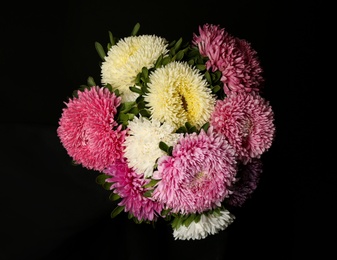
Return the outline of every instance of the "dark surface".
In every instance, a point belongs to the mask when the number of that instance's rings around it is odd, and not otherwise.
[[[330,166],[336,152],[327,152],[326,146],[333,150],[334,135],[331,112],[333,103],[328,102],[333,85],[325,83],[324,79],[335,76],[324,69],[329,65],[322,59],[333,52],[329,47],[332,43],[330,37],[323,33],[331,23],[325,18],[332,18],[321,9],[326,5],[318,1],[291,2],[255,1],[213,1],[202,4],[191,1],[182,3],[153,1],[154,3],[117,1],[50,1],[43,3],[24,2],[20,4],[9,2],[2,10],[0,51],[1,79],[0,109],[1,113],[0,134],[1,142],[0,151],[1,165],[0,183],[1,229],[0,260],[51,259],[210,259],[242,259],[246,257],[264,259],[289,259],[316,255],[324,259],[335,245],[335,238],[327,238],[336,231],[335,217],[336,191],[336,169]],[[95,183],[96,172],[73,166],[55,133],[64,103],[78,85],[85,84],[89,75],[99,80],[99,58],[95,50],[94,42],[107,43],[109,30],[118,37],[128,36],[136,22],[141,22],[141,34],[156,34],[171,40],[182,38],[190,41],[193,32],[197,32],[198,26],[207,23],[219,24],[234,35],[248,40],[258,53],[265,72],[266,86],[264,95],[270,102],[275,113],[276,137],[272,147],[264,156],[264,172],[258,189],[244,207],[237,212],[236,219],[225,231],[201,241],[173,241],[171,228],[160,221],[155,229],[147,225],[137,225],[122,215],[112,220],[109,215],[114,207],[108,198],[110,193]],[[327,129],[322,136],[321,129]]]

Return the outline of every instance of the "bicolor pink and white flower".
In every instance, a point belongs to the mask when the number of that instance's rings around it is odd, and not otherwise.
[[[177,144],[173,147],[172,156],[162,156],[158,161],[158,170],[153,174],[153,178],[159,180],[152,195],[153,198],[163,204],[174,213],[199,213],[219,207],[229,192],[228,188],[235,179],[236,171],[236,162],[235,151],[223,135],[214,133],[210,127],[206,133],[203,129],[199,134],[195,133],[184,135],[179,139]]]

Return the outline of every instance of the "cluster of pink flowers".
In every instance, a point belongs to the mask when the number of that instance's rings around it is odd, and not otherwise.
[[[77,164],[105,175],[105,182],[109,184],[109,189],[120,198],[117,205],[139,222],[154,222],[160,217],[178,218],[182,216],[199,215],[221,208],[223,213],[226,206],[241,207],[257,187],[263,168],[261,157],[271,146],[275,135],[274,114],[269,102],[260,94],[264,83],[263,72],[256,52],[247,41],[235,37],[218,25],[206,24],[199,27],[199,35],[195,33],[189,47],[197,49],[202,57],[206,58],[206,71],[215,72],[220,70],[223,97],[217,97],[207,127],[192,132],[174,133],[179,135],[171,150],[156,159],[152,176],[146,177],[133,169],[125,156],[125,140],[130,134],[128,126],[120,123],[119,110],[123,104],[120,96],[107,87],[96,85],[77,92],[76,96],[70,98],[62,112],[57,133],[65,149]],[[224,229],[230,222],[215,227],[215,231]],[[202,223],[203,233],[207,233],[207,223]],[[179,229],[175,229],[179,237],[193,237],[193,235],[179,235]],[[222,216],[221,223],[227,218]],[[189,231],[183,230],[195,234],[195,230]],[[211,215],[213,221],[216,217]],[[195,223],[201,220],[195,219]],[[195,238],[201,237],[197,234]],[[151,120],[151,115],[147,118]]]

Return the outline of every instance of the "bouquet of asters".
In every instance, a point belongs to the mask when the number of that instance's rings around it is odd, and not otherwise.
[[[164,38],[156,35],[140,35],[138,22],[128,37],[117,38],[109,30],[109,42],[105,47],[96,41],[95,47],[100,59],[101,76],[99,85],[89,76],[86,85],[80,85],[66,103],[58,123],[57,134],[73,163],[98,172],[96,182],[111,192],[109,197],[113,203],[112,218],[121,213],[138,223],[154,223],[161,217],[171,224],[174,238],[182,240],[201,239],[225,229],[236,219],[230,209],[241,207],[257,187],[263,169],[261,156],[271,147],[275,135],[274,114],[269,102],[261,95],[264,84],[263,70],[256,52],[246,40],[235,37],[218,25],[206,24],[200,26],[189,42],[183,42],[182,38],[169,42]]]

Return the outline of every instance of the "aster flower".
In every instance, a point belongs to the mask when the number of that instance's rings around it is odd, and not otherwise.
[[[201,35],[193,34],[193,44],[199,48],[200,54],[209,58],[209,59],[206,63],[207,69],[211,69],[213,71],[219,70],[222,74],[221,80],[224,85],[224,91],[227,95],[233,92],[244,92],[259,91],[264,83],[264,79],[262,76],[263,71],[256,51],[252,48],[250,43],[243,39],[240,39],[231,35],[218,25],[206,24],[198,29],[200,34]]]
[[[112,183],[111,189],[122,198],[118,205],[123,206],[125,211],[130,213],[140,221],[152,221],[156,220],[158,216],[162,209],[162,205],[156,201],[142,195],[149,189],[143,187],[151,181],[149,179],[145,179],[143,175],[138,174],[128,167],[125,158],[122,159],[118,160],[112,165],[107,168],[103,171],[108,177],[105,182]]]
[[[120,104],[120,98],[105,88],[96,86],[86,89],[82,92],[78,91],[78,98],[70,99],[63,110],[62,115],[59,121],[59,125],[57,133],[64,147],[75,162],[89,169],[101,171],[116,160],[122,158],[123,149],[122,145],[125,138],[125,133],[114,119],[117,109]]]
[[[226,200],[226,204],[236,207],[240,207],[244,204],[247,199],[251,197],[252,193],[254,192],[258,185],[263,168],[262,167],[262,161],[259,159],[252,159],[249,163],[245,164],[239,163],[238,172],[236,178],[236,180],[231,188],[231,192],[230,196]]]
[[[152,73],[149,77],[148,89],[149,93],[144,98],[148,104],[152,118],[161,122],[166,122],[172,125],[177,129],[181,126],[188,122],[196,127],[200,127],[208,121],[215,105],[215,99],[208,87],[208,83],[202,76],[199,70],[193,68],[185,62],[172,62],[160,68],[159,68]]]
[[[225,229],[234,221],[235,217],[226,209],[223,209],[218,213],[202,214],[198,222],[193,221],[186,227],[185,225],[181,225],[173,231],[173,235],[175,239],[184,240],[198,240],[206,238],[208,235],[212,235],[217,233],[220,231]]]
[[[125,150],[125,156],[128,162],[128,166],[132,168],[137,174],[144,174],[145,177],[151,177],[153,173],[157,159],[166,153],[158,147],[161,141],[171,146],[178,140],[179,134],[174,133],[174,127],[167,123],[162,124],[156,120],[150,120],[141,116],[139,118],[135,117],[128,125],[128,134],[124,142]]]
[[[118,89],[122,96],[122,102],[133,101],[137,98],[137,94],[130,91],[129,87],[134,86],[136,81],[137,74],[142,71],[142,68],[145,67],[149,69],[153,67],[159,56],[167,54],[168,51],[167,46],[167,41],[163,38],[153,35],[142,35],[138,36],[132,36],[124,38],[118,41],[116,45],[114,45],[110,48],[104,61],[101,66],[101,81],[103,85],[110,84],[113,89]]]
[[[223,135],[215,134],[210,127],[207,132],[202,130],[199,134],[194,133],[185,135],[180,138],[177,144],[173,147],[172,156],[163,156],[158,161],[158,170],[154,172],[153,178],[159,180],[152,195],[154,199],[164,204],[174,213],[200,213],[218,207],[229,192],[228,188],[235,179],[236,170],[235,151],[227,141]]]
[[[215,131],[224,135],[225,135],[229,142],[235,149],[238,155],[238,158],[245,163],[249,162],[253,158],[260,158],[261,155],[270,148],[275,134],[274,118],[273,111],[268,101],[267,101],[257,93],[233,93],[222,100],[217,100],[215,108],[210,120],[211,125],[214,126]]]

